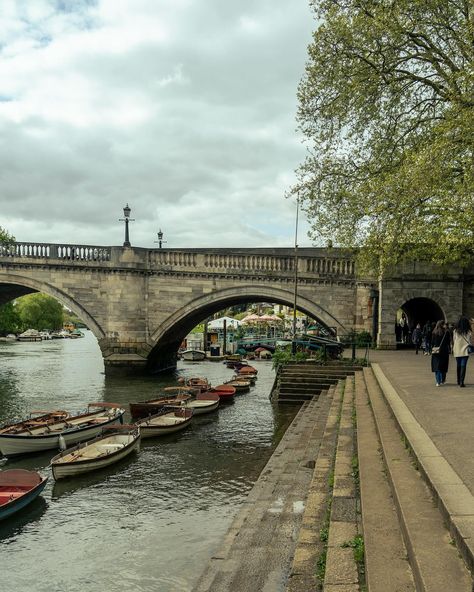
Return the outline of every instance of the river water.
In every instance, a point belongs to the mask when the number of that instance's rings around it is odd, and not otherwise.
[[[275,377],[270,362],[256,362],[260,376],[251,391],[236,397],[234,404],[223,406],[215,413],[194,418],[191,426],[181,433],[143,442],[140,453],[109,469],[55,484],[48,466],[54,451],[9,462],[1,468],[24,468],[37,470],[51,477],[45,491],[29,508],[0,524],[1,589],[13,592],[116,592],[183,592],[191,589],[293,417],[295,409],[272,406],[268,397]],[[57,408],[80,412],[89,402],[100,401],[118,402],[128,408],[128,402],[151,398],[165,385],[176,384],[176,376],[158,377],[113,378],[104,376],[101,353],[93,335],[86,330],[84,339],[43,341],[39,343],[0,343],[0,423],[27,415],[32,410]],[[222,362],[180,363],[178,369],[179,376],[206,376],[214,385],[230,378],[232,373]]]

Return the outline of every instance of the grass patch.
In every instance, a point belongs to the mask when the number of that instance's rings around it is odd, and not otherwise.
[[[362,566],[364,563],[365,552],[363,536],[359,534],[355,536],[352,540],[342,543],[341,547],[346,548],[353,548],[354,552],[354,559],[358,566]]]

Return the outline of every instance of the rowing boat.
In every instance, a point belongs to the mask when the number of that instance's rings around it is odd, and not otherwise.
[[[104,431],[94,439],[79,444],[60,453],[52,458],[51,463],[52,473],[55,480],[79,475],[104,468],[118,462],[133,452],[138,452],[140,447],[140,429],[135,426],[115,426]]]
[[[93,438],[99,434],[104,427],[118,422],[122,423],[125,410],[116,403],[89,403],[87,413],[71,415],[50,423],[43,423],[29,427],[25,426],[13,433],[0,433],[0,452],[5,456],[10,457],[23,454],[34,453],[54,449],[64,449],[73,444]],[[90,410],[97,407],[94,411]]]
[[[27,506],[40,495],[46,485],[48,478],[41,475],[40,473],[23,469],[11,469],[0,472],[0,520],[5,519]]]
[[[168,408],[164,407],[159,413],[137,421],[136,424],[140,429],[142,438],[147,438],[171,434],[184,429],[190,424],[193,416],[193,410],[185,408]]]

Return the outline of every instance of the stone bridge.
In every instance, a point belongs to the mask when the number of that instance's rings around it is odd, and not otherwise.
[[[84,321],[97,338],[103,355],[106,372],[154,370],[172,365],[179,345],[192,328],[212,314],[232,305],[250,302],[270,302],[293,306],[297,276],[297,308],[331,329],[336,335],[363,330],[376,333],[379,347],[390,348],[395,346],[394,322],[397,310],[402,307],[411,323],[430,318],[446,318],[453,321],[462,311],[474,317],[473,270],[436,268],[425,264],[414,264],[398,269],[382,280],[358,275],[353,254],[343,249],[299,248],[297,258],[293,249],[159,249],[28,243],[16,243],[7,247],[0,247],[0,304],[31,292],[43,292],[58,299]]]

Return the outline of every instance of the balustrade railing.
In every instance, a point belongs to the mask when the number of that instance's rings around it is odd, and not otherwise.
[[[315,249],[313,254],[308,248],[295,258],[290,249],[282,249],[281,255],[271,249],[267,252],[247,250],[239,250],[232,252],[227,249],[220,253],[216,250],[207,251],[203,249],[190,250],[146,249],[136,248],[132,260],[128,259],[128,263],[134,262],[141,267],[152,270],[166,267],[170,270],[212,273],[244,273],[253,274],[258,273],[275,276],[282,275],[294,275],[296,260],[298,265],[298,275],[314,276],[353,277],[355,273],[355,260],[349,257],[337,256],[325,256],[324,250]],[[118,247],[88,246],[84,245],[29,243],[17,242],[9,245],[0,245],[0,257],[12,257],[26,259],[43,259],[73,262],[109,262],[120,267],[122,260],[122,250]],[[112,248],[114,253],[112,261]]]
[[[111,255],[111,247],[96,246],[70,245],[16,242],[11,244],[3,245],[0,244],[0,256],[33,259],[37,259],[42,258],[51,259],[89,261],[110,261]]]

